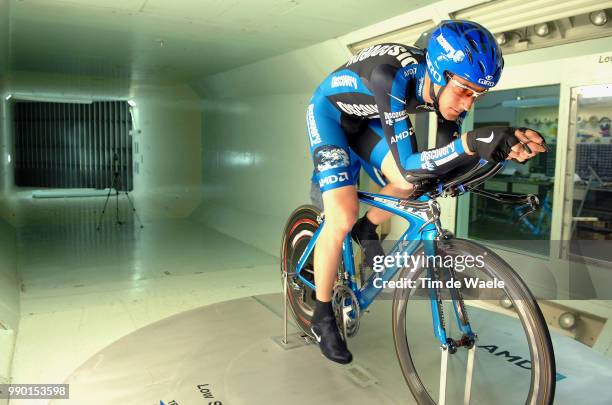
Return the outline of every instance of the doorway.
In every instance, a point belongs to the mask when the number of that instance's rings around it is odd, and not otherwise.
[[[612,84],[602,84],[598,85],[574,87],[571,94],[570,121],[566,177],[567,183],[565,199],[566,203],[563,226],[563,240],[570,241],[565,255],[579,259],[589,259],[608,266],[612,266],[612,252],[604,247],[607,241],[612,240],[612,135],[610,129],[612,114]]]

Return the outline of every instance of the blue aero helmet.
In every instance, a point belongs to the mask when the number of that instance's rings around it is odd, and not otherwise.
[[[492,34],[484,27],[474,22],[465,20],[443,20],[431,33],[427,45],[426,54],[427,70],[432,81],[443,87],[447,84],[447,74],[451,73],[487,89],[495,86],[500,78],[504,63],[501,50]]]

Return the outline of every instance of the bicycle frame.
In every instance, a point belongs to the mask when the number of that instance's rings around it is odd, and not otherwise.
[[[409,224],[408,228],[387,254],[389,256],[414,254],[422,243],[424,247],[425,256],[436,256],[435,240],[439,238],[441,231],[439,224],[439,206],[436,200],[427,195],[422,196],[412,202],[394,197],[373,193],[358,191],[358,198],[360,202],[385,210],[406,219]],[[358,288],[355,278],[356,273],[353,258],[353,251],[350,233],[345,236],[342,252],[348,285],[355,295],[359,303],[361,310],[367,309],[383,289],[375,285],[378,281],[380,286],[383,281],[388,281],[400,270],[399,266],[390,267],[381,272],[373,272],[361,288]],[[445,328],[441,320],[439,295],[435,288],[429,288],[429,294],[432,312],[434,335],[444,347],[448,342]],[[296,276],[311,289],[316,290],[315,286],[303,276],[301,272],[317,241],[325,222],[324,217],[319,227],[315,232],[299,260],[296,269]],[[453,306],[458,327],[465,334],[469,336],[474,335],[469,324],[463,325],[460,321],[457,311],[457,304],[453,298]]]

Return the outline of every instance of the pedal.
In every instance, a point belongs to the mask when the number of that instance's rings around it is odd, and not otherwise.
[[[304,340],[305,343],[309,345],[312,344],[317,344],[317,341],[312,337],[307,334],[304,333],[300,335]]]

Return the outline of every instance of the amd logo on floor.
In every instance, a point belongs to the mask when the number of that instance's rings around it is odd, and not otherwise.
[[[477,345],[478,348],[482,348],[492,354],[496,356],[503,356],[502,358],[515,365],[527,370],[531,370],[531,361],[520,356],[516,355],[511,355],[509,351],[500,349],[500,347],[496,345]],[[566,376],[556,371],[556,382],[567,378]]]

